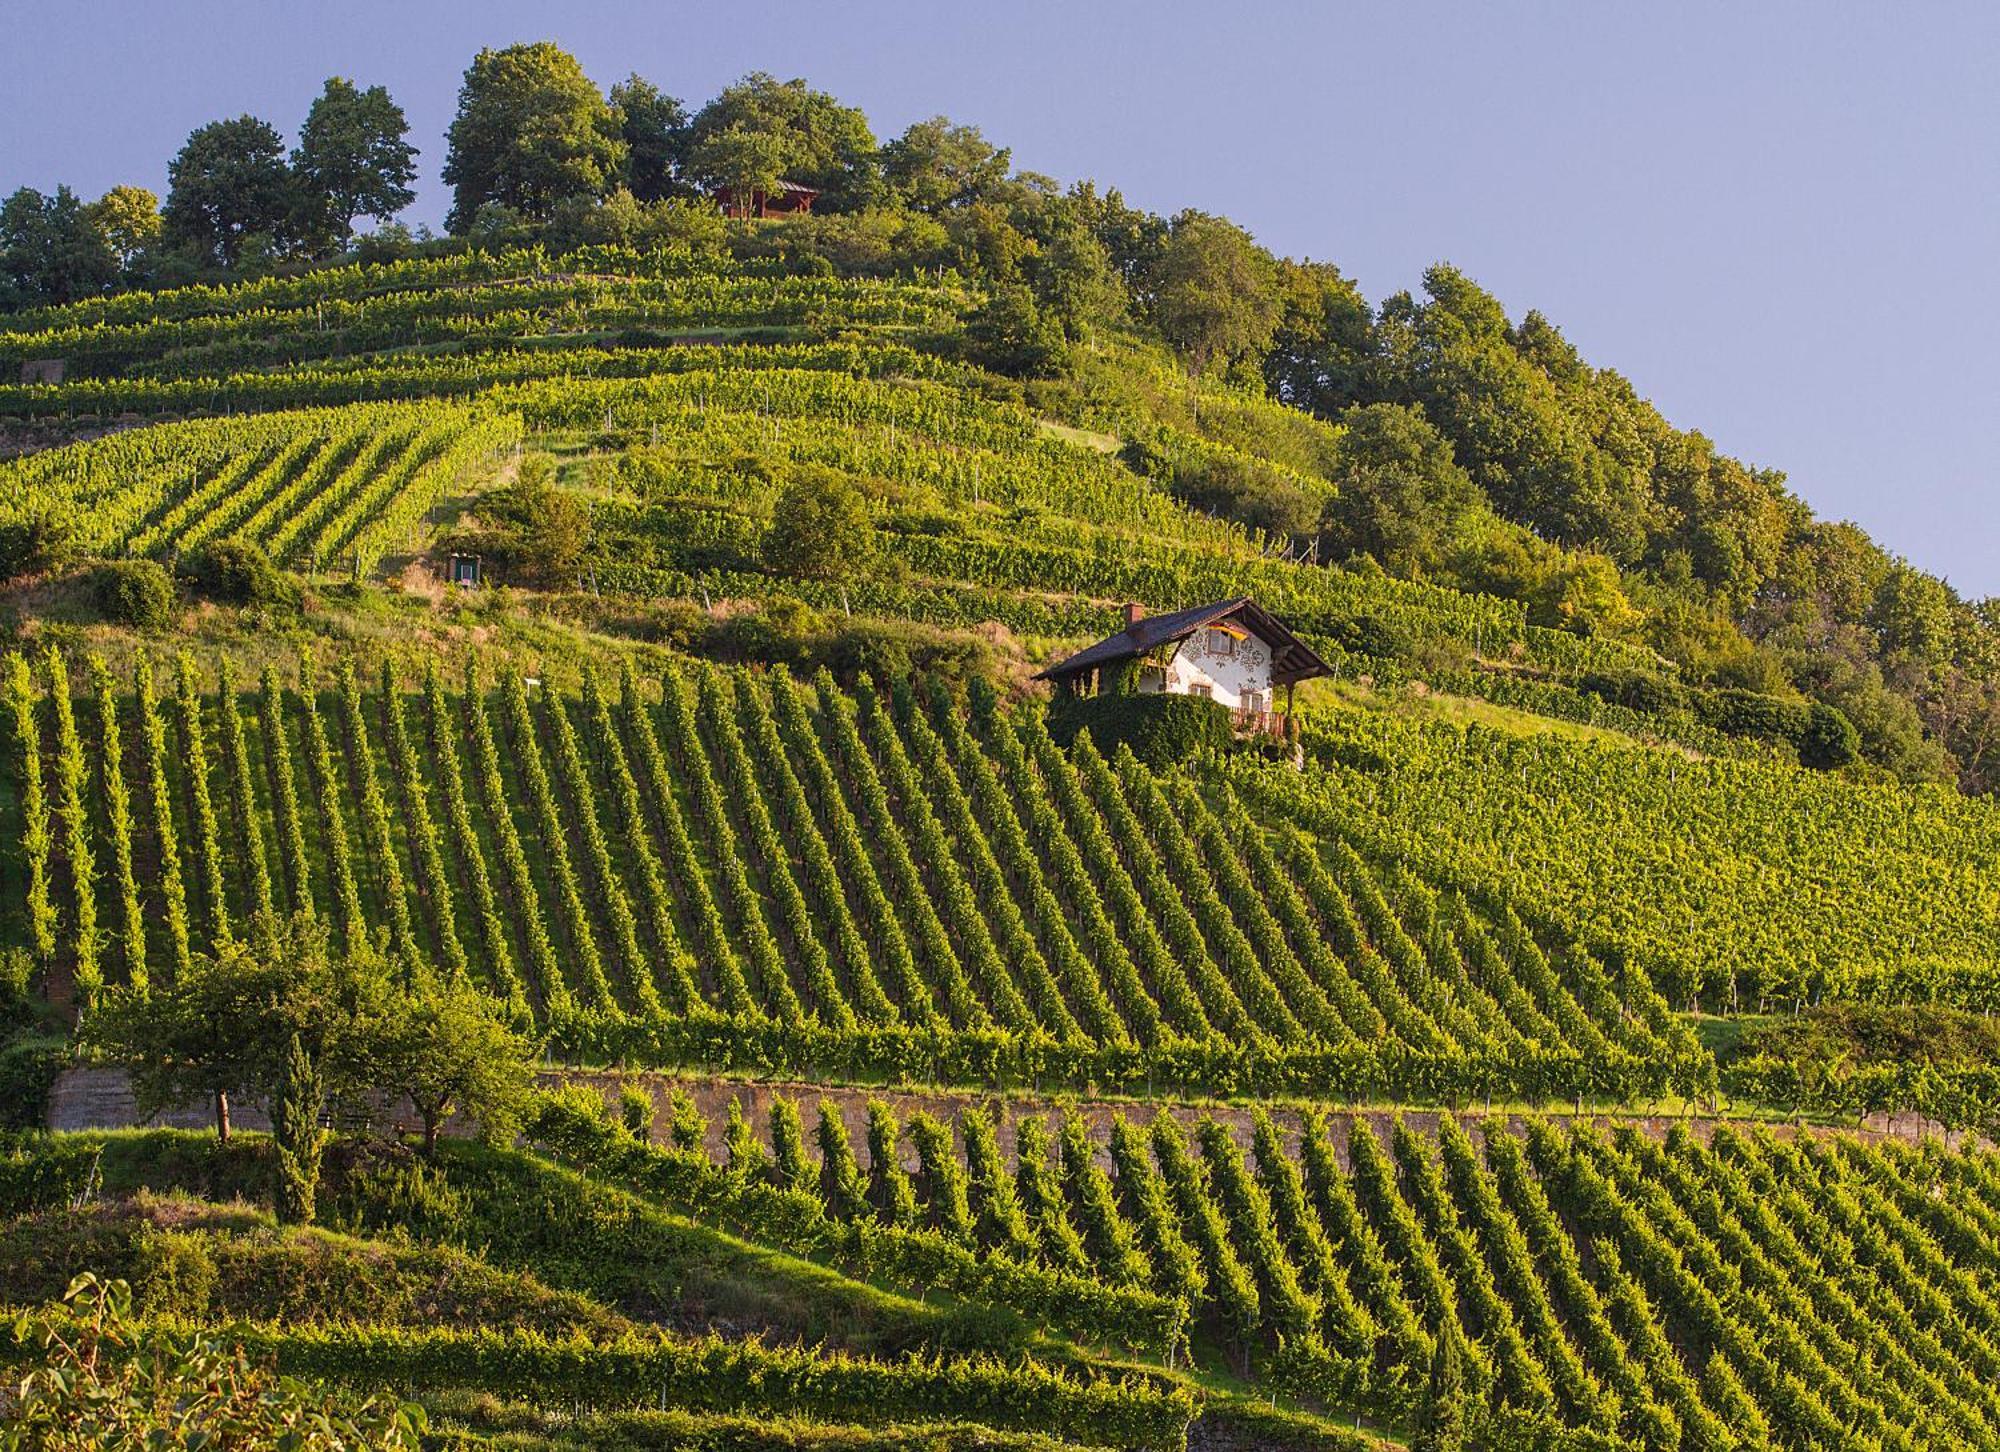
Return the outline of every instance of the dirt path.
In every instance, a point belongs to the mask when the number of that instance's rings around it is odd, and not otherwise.
[[[721,1157],[730,1101],[735,1100],[762,1136],[773,1099],[783,1096],[798,1106],[810,1129],[822,1101],[836,1105],[864,1162],[867,1104],[880,1099],[904,1122],[919,1111],[949,1122],[966,1108],[982,1104],[1002,1112],[1008,1121],[1038,1116],[1054,1131],[1066,1106],[1081,1114],[1108,1168],[1107,1146],[1114,1117],[1121,1113],[1143,1125],[1161,1110],[1190,1125],[1211,1116],[1247,1148],[1251,1143],[1255,1118],[1248,1107],[1163,1101],[1033,1099],[968,1091],[892,1090],[790,1081],[752,1081],[659,1074],[560,1070],[542,1074],[545,1086],[571,1083],[593,1087],[615,1108],[620,1088],[629,1084],[647,1091],[656,1105],[655,1126],[664,1133],[670,1096],[676,1089],[688,1093],[707,1122],[710,1154]],[[1766,1128],[1779,1137],[1848,1135],[1872,1142],[1943,1137],[1954,1145],[1963,1139],[1913,1116],[1871,1116],[1860,1128],[1793,1124],[1779,1121],[1594,1112],[1581,1117],[1586,1124],[1628,1126],[1659,1140],[1676,1124],[1685,1124],[1705,1143],[1720,1124]],[[141,1123],[124,1073],[115,1069],[71,1068],[57,1080],[46,1120],[52,1130],[130,1128]],[[1363,1120],[1385,1141],[1400,1112],[1388,1108],[1328,1106],[1327,1118],[1339,1130]],[[211,1108],[204,1102],[167,1111],[151,1122],[168,1127],[204,1129],[212,1124]],[[1281,1105],[1270,1112],[1290,1148],[1296,1150],[1301,1121],[1297,1109]],[[244,1129],[266,1130],[269,1121],[258,1105],[245,1103],[232,1106],[233,1122]],[[1440,1113],[1432,1110],[1402,1110],[1401,1120],[1419,1132],[1434,1132]],[[1476,1139],[1486,1116],[1475,1109],[1458,1117]],[[1344,1160],[1347,1134],[1339,1131],[1332,1138]],[[905,1142],[906,1167],[915,1169],[915,1151]],[[1541,1116],[1569,1120],[1577,1116],[1557,1109]],[[1002,1147],[1011,1153],[1012,1135],[1002,1135]],[[399,1117],[414,1128],[415,1116],[406,1112]],[[1507,1123],[1522,1123],[1522,1115],[1507,1114]]]

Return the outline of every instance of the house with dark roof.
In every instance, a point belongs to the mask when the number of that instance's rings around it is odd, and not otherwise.
[[[1273,615],[1247,596],[1156,616],[1146,616],[1141,605],[1127,605],[1125,628],[1037,674],[1054,684],[1059,693],[1082,696],[1110,693],[1185,695],[1210,699],[1232,710],[1242,723],[1270,730],[1281,714],[1278,693],[1283,692],[1283,710],[1289,710],[1292,689],[1298,681],[1332,673],[1325,661]]]

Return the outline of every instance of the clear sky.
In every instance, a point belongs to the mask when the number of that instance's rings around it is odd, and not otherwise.
[[[448,201],[436,177],[461,71],[479,46],[548,38],[572,50],[604,86],[635,70],[694,105],[748,69],[802,76],[867,111],[881,137],[938,111],[978,124],[1022,166],[1067,180],[1091,175],[1162,213],[1193,205],[1233,217],[1278,251],[1337,262],[1377,301],[1448,259],[1498,294],[1513,315],[1538,306],[1596,363],[1619,368],[1678,425],[1699,428],[1747,462],[1781,469],[1820,514],[1857,519],[1883,543],[1975,595],[2000,594],[2000,271],[2000,6],[1988,4],[1698,3],[1266,3],[1262,0],[1017,0],[973,6],[905,0],[691,3],[386,0],[101,0],[64,6],[0,0],[0,191],[66,182],[91,198],[119,181],[164,189],[165,164],[194,125],[249,110],[292,134],[326,74],[387,85],[408,111],[427,175],[411,220],[438,223]]]

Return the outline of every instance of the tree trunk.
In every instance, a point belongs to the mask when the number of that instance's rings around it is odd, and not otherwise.
[[[423,1145],[426,1158],[434,1155],[441,1127],[441,1114],[425,1110],[422,1114],[423,1124]]]
[[[230,1109],[227,1090],[216,1090],[214,1097],[214,1104],[219,1143],[229,1144],[231,1136],[231,1126]]]

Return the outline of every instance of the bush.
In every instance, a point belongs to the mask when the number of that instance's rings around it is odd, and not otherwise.
[[[100,614],[108,621],[148,631],[164,630],[173,623],[178,602],[171,577],[161,565],[147,559],[103,562],[92,571],[89,584],[92,598]]]
[[[1578,681],[1579,688],[1608,702],[1647,714],[1662,715],[1690,710],[1689,692],[1675,680],[1649,672],[1634,669],[1614,672],[1585,674]]]
[[[1811,722],[1811,712],[1808,705],[1745,690],[1725,689],[1704,694],[1697,702],[1697,715],[1704,723],[1733,735],[1745,735],[1796,746],[1804,737]]]
[[[62,512],[50,512],[0,523],[0,578],[11,579],[39,571],[60,568],[72,559],[75,551],[73,518]]]
[[[230,604],[271,606],[296,604],[298,595],[295,583],[275,566],[261,547],[245,539],[225,539],[205,545],[180,561],[179,573],[192,590],[203,598]]]
[[[764,564],[774,572],[807,578],[831,579],[866,576],[874,565],[878,547],[866,497],[848,475],[820,466],[803,466],[796,470],[773,507],[772,522],[761,546]]]
[[[1858,730],[1850,719],[1837,708],[1821,703],[1811,705],[1806,731],[1797,743],[1801,764],[1818,769],[1832,769],[1847,765],[1859,759],[1861,745]]]
[[[1122,743],[1149,766],[1159,767],[1182,760],[1204,749],[1227,749],[1234,739],[1229,709],[1211,699],[1175,694],[1102,694],[1088,697],[1060,695],[1049,705],[1047,726],[1055,741],[1067,747],[1080,731],[1088,730],[1100,751],[1110,757]]]

